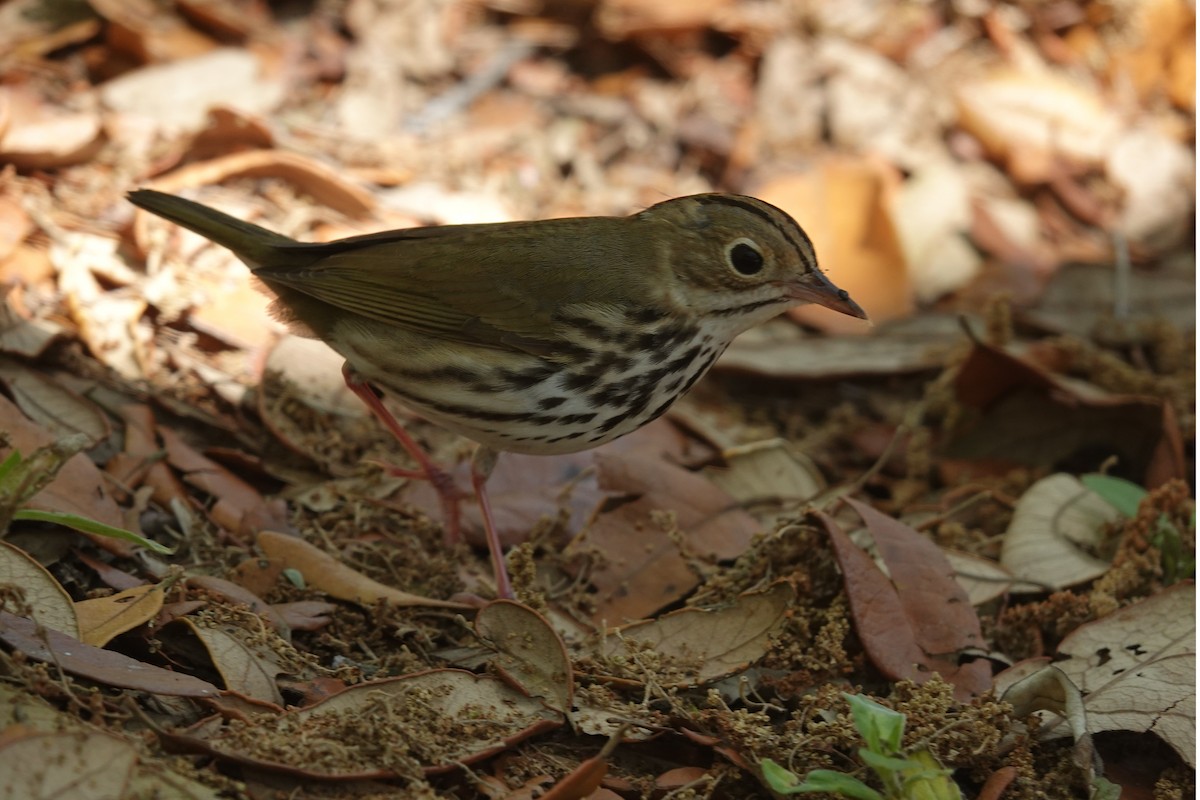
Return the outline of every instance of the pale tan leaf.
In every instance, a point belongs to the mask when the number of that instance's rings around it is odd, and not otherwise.
[[[1084,692],[1089,732],[1121,730],[1156,732],[1193,768],[1196,763],[1195,677],[1196,673],[1195,632],[1196,595],[1194,582],[1175,585],[1156,595],[1078,628],[1063,639],[1055,665]],[[1052,736],[1059,725],[1050,722],[1042,730]]]
[[[561,726],[561,715],[496,679],[458,670],[436,670],[361,683],[301,710],[278,714],[259,714],[232,728],[215,719],[173,739],[203,748],[239,763],[305,778],[410,778],[452,771],[495,754],[528,737]],[[364,720],[370,718],[373,736],[362,736]]]
[[[0,163],[12,164],[26,170],[53,169],[83,162],[92,157],[103,144],[104,136],[99,114],[91,110],[69,110],[28,89],[9,86],[0,91],[0,104],[8,107],[11,121],[6,130],[0,130]],[[91,96],[84,90],[79,92],[79,100],[86,100]]]
[[[1013,577],[1004,567],[990,559],[969,553],[942,548],[942,553],[953,568],[956,580],[966,592],[972,605],[978,606],[991,601],[1010,591]]]
[[[814,241],[820,241],[820,259],[832,281],[851,295],[876,323],[910,315],[914,308],[913,286],[892,213],[892,197],[899,183],[894,169],[878,160],[841,157],[824,160],[817,169],[805,173],[775,177],[755,191],[756,196],[781,208],[800,221]],[[870,323],[810,304],[789,311],[790,317],[828,332],[864,334],[870,330]]]
[[[492,664],[529,694],[544,699],[550,707],[564,714],[571,710],[574,685],[571,665],[563,642],[544,617],[531,608],[512,601],[502,600],[490,603],[478,612],[475,623],[476,630],[482,640],[497,651]]]
[[[212,663],[223,679],[226,688],[246,697],[282,705],[283,699],[276,682],[276,676],[285,671],[276,652],[263,641],[268,635],[265,628],[254,632],[253,639],[247,632],[228,625],[203,624],[191,617],[181,617],[173,624],[186,626],[202,643]],[[286,648],[282,638],[276,642]]]
[[[773,635],[783,623],[795,592],[790,585],[781,582],[762,592],[743,594],[731,605],[716,609],[687,608],[667,614],[660,618],[615,629],[604,639],[603,652],[608,659],[619,656],[627,666],[625,677],[640,680],[639,653],[649,650],[654,654],[655,663],[663,672],[656,677],[661,682],[683,686],[701,685],[742,670],[763,656],[771,647]]]
[[[267,113],[283,99],[285,88],[282,80],[266,75],[260,60],[253,51],[246,49],[222,48],[200,55],[166,64],[152,65],[128,72],[103,84],[99,92],[106,108],[155,121],[159,126],[173,132],[198,130],[204,123],[209,109],[219,104],[249,113]]]
[[[5,542],[0,542],[0,586],[20,587],[24,600],[29,606],[32,619],[37,623],[76,639],[80,638],[79,626],[74,605],[69,595],[48,571],[22,550]]]
[[[288,567],[301,573],[309,585],[337,598],[369,606],[382,599],[396,605],[468,610],[472,607],[465,604],[422,597],[383,585],[348,567],[321,550],[296,537],[272,531],[262,531],[258,536],[258,545],[269,558],[278,560]]]
[[[125,797],[139,755],[133,745],[114,736],[102,733],[63,733],[35,734],[6,739],[0,747],[0,775],[6,776],[0,784],[0,800],[90,800],[94,798]]]
[[[955,96],[962,126],[982,142],[991,154],[1008,159],[1011,170],[1024,180],[1045,180],[1052,176],[1055,164],[1060,158],[1079,165],[1096,165],[1104,158],[1121,126],[1119,117],[1102,103],[1096,90],[1062,74],[1050,72],[1021,72],[1005,67],[981,79],[962,82]]]
[[[146,584],[106,597],[84,600],[75,604],[75,610],[78,615],[82,642],[101,648],[116,636],[153,620],[163,607],[164,597],[162,586],[155,584]]]
[[[18,362],[0,358],[0,380],[8,389],[15,402],[29,418],[41,425],[58,439],[78,432],[86,435],[93,445],[106,438],[111,432],[107,417],[95,404],[40,371],[32,369]]]
[[[1044,592],[1047,588],[1058,589],[1098,577],[1110,567],[1108,562],[1092,554],[1101,543],[1106,526],[1119,518],[1118,511],[1082,485],[1078,479],[1065,473],[1058,473],[1038,481],[1019,500],[1004,538],[1001,563],[1017,580],[1011,590],[1019,593]]]
[[[727,492],[769,529],[773,528],[775,521],[784,514],[791,514],[799,504],[812,498],[826,487],[825,479],[814,462],[784,439],[771,439],[738,446],[724,451],[722,457],[726,465],[722,467],[707,467],[702,471],[712,482]]]

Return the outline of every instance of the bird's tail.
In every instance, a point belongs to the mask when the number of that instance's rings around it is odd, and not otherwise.
[[[283,250],[300,244],[295,240],[182,197],[153,190],[143,189],[130,192],[126,197],[135,205],[192,231],[230,250],[253,270],[278,264]]]

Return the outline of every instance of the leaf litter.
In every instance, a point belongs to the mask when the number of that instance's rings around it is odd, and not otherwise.
[[[52,757],[78,785],[116,793],[351,796],[374,790],[426,797],[771,797],[759,764],[854,771],[859,739],[841,691],[869,693],[906,715],[904,747],[930,753],[968,796],[1071,797],[1092,793],[1100,774],[1131,792],[1183,797],[1193,792],[1194,618],[1186,601],[1194,568],[1194,9],[1180,0],[1003,5],[813,4],[605,0],[588,9],[559,4],[354,1],[285,19],[232,2],[154,7],[98,0],[62,18],[42,0],[16,0],[0,11],[0,257],[3,453],[42,454],[35,497],[0,483],[11,506],[84,516],[176,548],[163,556],[118,539],[21,517],[7,529],[0,664],[21,719],[5,718],[0,759],[34,787]],[[420,224],[629,213],[671,195],[714,190],[752,193],[777,203],[804,223],[832,277],[871,312],[874,327],[804,309],[748,334],[666,419],[600,451],[557,459],[502,457],[492,484],[520,602],[490,603],[473,502],[463,502],[467,543],[445,542],[435,501],[371,463],[399,458],[307,342],[285,334],[244,269],[223,252],[131,209],[120,196],[137,185],[188,194],[307,241]],[[1005,663],[1026,659],[1070,721],[1068,739],[992,680]],[[467,484],[462,440],[405,415],[416,435]],[[1101,472],[1144,491],[1134,513],[1115,514],[1081,477]],[[73,430],[89,438],[82,453],[64,446]]]

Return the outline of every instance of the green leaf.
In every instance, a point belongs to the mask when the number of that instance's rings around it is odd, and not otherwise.
[[[903,772],[902,794],[905,800],[962,800],[961,790],[951,777],[952,771],[942,767],[929,750],[919,750],[910,754],[909,760],[914,767]]]
[[[906,720],[905,715],[888,708],[864,696],[842,693],[850,705],[855,726],[867,743],[869,750],[882,755],[887,755],[900,752]]]
[[[771,759],[766,757],[759,764],[765,782],[772,791],[784,794],[790,794],[797,790],[800,782],[798,776]]]
[[[822,769],[810,771],[803,782],[793,773],[769,758],[765,758],[759,763],[764,780],[772,791],[787,795],[802,793],[822,792],[838,794],[858,800],[883,800],[882,795],[855,778],[840,772]]]
[[[295,588],[302,589],[307,588],[304,576],[300,571],[294,568],[285,568],[282,572],[283,577],[289,581]]]
[[[1192,575],[1195,570],[1194,558],[1185,550],[1181,534],[1165,514],[1161,514],[1157,520],[1154,533],[1150,536],[1150,544],[1160,551],[1165,582],[1169,585],[1173,584],[1183,577]]]
[[[883,777],[885,773],[912,773],[923,768],[920,763],[907,758],[886,755],[863,748],[859,748],[858,754],[865,764],[870,767]]]
[[[19,451],[14,449],[9,454],[0,465],[0,487],[3,486],[15,468],[19,466],[22,460],[22,457]]]
[[[1092,800],[1119,800],[1122,793],[1120,786],[1108,780],[1102,776],[1097,775],[1093,777],[1090,796]]]
[[[1132,517],[1136,516],[1138,507],[1142,499],[1148,493],[1143,487],[1121,478],[1100,474],[1084,474],[1080,479],[1085,486],[1118,510],[1123,516]]]
[[[858,779],[843,773],[830,770],[819,769],[810,771],[806,776],[804,781],[788,793],[807,792],[823,792],[837,794],[858,800],[883,800],[883,795],[868,786]]]
[[[175,548],[171,548],[127,530],[115,527],[74,514],[30,509],[18,509],[14,515],[13,519],[56,523],[86,533],[129,541],[160,554],[168,555],[175,553]]]

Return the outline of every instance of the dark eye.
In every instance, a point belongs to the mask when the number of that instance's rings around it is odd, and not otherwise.
[[[764,258],[759,250],[751,244],[744,240],[735,243],[728,251],[728,257],[731,264],[738,273],[748,276],[758,274],[764,266]]]

